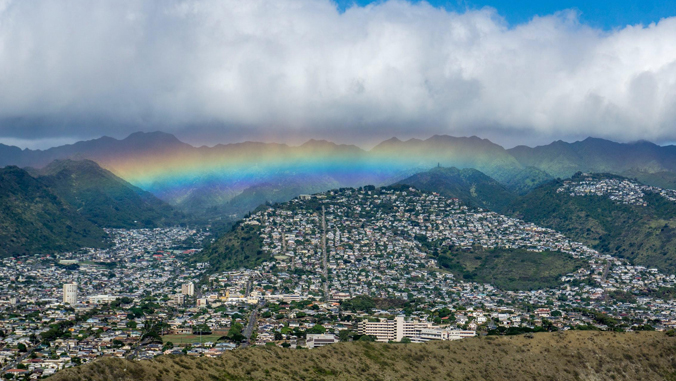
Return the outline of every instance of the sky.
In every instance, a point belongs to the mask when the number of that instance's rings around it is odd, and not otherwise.
[[[543,144],[560,139],[570,141],[592,136],[621,141],[649,140],[662,144],[676,141],[676,16],[676,2],[638,1],[436,1],[427,2],[398,0],[353,2],[322,0],[0,0],[0,142],[24,147],[41,148],[104,135],[121,138],[135,131],[165,130],[192,144],[213,144],[249,140],[297,143],[313,138],[369,146],[393,136],[425,138],[435,134],[484,137],[506,146]]]

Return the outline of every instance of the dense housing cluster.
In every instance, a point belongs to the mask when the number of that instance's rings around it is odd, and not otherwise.
[[[593,195],[606,197],[620,204],[642,206],[647,206],[647,202],[643,199],[646,193],[653,193],[658,194],[670,201],[676,202],[676,190],[666,189],[653,186],[644,185],[634,181],[626,179],[596,179],[592,177],[586,177],[582,180],[577,181],[571,180],[564,181],[564,185],[557,189],[557,193],[569,194],[571,196],[586,196]]]

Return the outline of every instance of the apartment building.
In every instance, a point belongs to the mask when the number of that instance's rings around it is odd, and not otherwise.
[[[187,283],[182,285],[182,293],[183,295],[192,296],[194,295],[194,284],[191,282]]]
[[[78,291],[78,287],[77,283],[67,283],[69,284],[64,284],[63,289],[63,303],[73,305],[77,304]]]
[[[475,331],[453,330],[434,326],[430,323],[417,321],[406,320],[404,316],[398,316],[393,320],[381,319],[377,322],[369,321],[363,321],[358,323],[358,334],[365,335],[375,336],[378,342],[401,341],[405,336],[415,342],[423,342],[431,340],[455,340],[467,337],[472,337],[476,335]]]

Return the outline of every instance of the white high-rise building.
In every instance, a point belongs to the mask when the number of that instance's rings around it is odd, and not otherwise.
[[[192,296],[194,295],[194,284],[191,282],[187,283],[182,285],[182,293],[183,295]]]
[[[77,283],[71,283],[69,284],[64,284],[63,289],[63,303],[73,305],[77,304],[78,291],[77,288]]]

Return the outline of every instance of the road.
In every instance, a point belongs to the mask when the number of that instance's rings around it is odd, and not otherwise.
[[[250,345],[251,338],[257,319],[258,310],[265,305],[265,301],[261,300],[256,306],[250,315],[247,325],[244,330],[243,334],[247,341],[241,344],[241,348],[245,348]]]
[[[606,279],[608,275],[611,265],[611,264],[612,263],[608,262],[605,267],[602,276],[601,280],[603,283]]]
[[[15,369],[18,364],[25,359],[32,353],[35,348],[36,347],[29,347],[27,348],[27,352],[15,360],[10,362],[6,366],[1,369],[1,371],[4,375],[4,372],[10,369]]]
[[[611,262],[608,262],[605,267],[601,278],[601,283],[604,283],[607,277],[611,266]],[[603,295],[603,299],[606,301],[610,298],[609,297],[608,293],[604,291]]]
[[[133,360],[137,356],[139,351],[143,345],[150,343],[153,339],[146,338],[141,340],[136,344],[136,346],[128,356],[127,354],[127,359],[129,360]]]
[[[253,279],[249,279],[246,286],[245,295],[248,298],[250,294],[251,289],[253,284]]]

